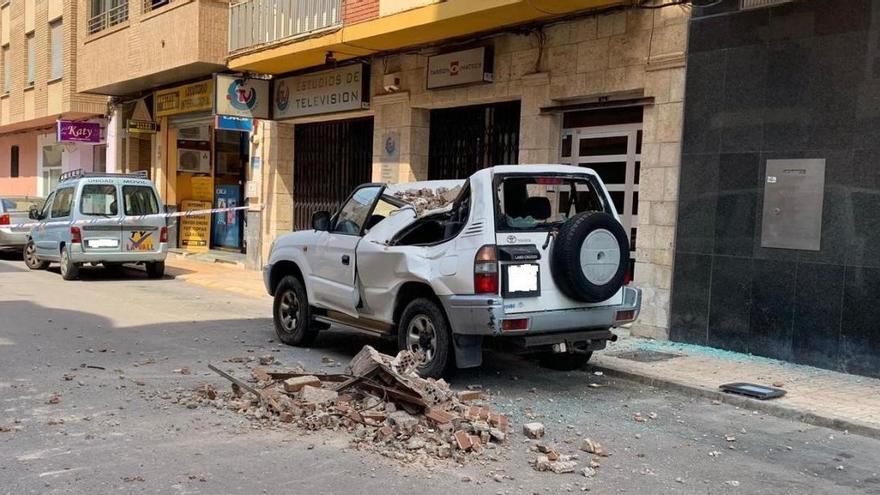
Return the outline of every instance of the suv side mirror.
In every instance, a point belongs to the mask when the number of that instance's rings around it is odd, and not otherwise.
[[[40,218],[39,211],[36,205],[32,205],[29,207],[28,214],[28,218],[34,220],[40,220]]]
[[[329,231],[330,227],[330,222],[331,216],[328,211],[317,211],[312,216],[312,226],[314,230],[319,231]]]

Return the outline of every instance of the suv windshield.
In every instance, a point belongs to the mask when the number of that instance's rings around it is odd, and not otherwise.
[[[496,196],[498,207],[498,230],[509,231],[540,230],[559,225],[578,213],[589,211],[607,211],[593,179],[588,176],[530,176],[514,175],[505,177],[496,182]]]
[[[115,216],[118,212],[118,207],[116,197],[116,188],[114,185],[102,184],[85,184],[82,190],[80,212],[85,215],[100,216]]]
[[[153,189],[149,186],[132,186],[126,185],[122,187],[123,193],[124,207],[125,215],[153,215],[159,213],[158,204]]]

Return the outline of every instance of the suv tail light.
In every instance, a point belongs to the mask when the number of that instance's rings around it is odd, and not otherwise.
[[[82,236],[81,229],[76,226],[71,226],[70,229],[71,243],[76,244],[82,244]]]
[[[628,265],[624,275],[623,281],[623,285],[629,285],[632,281],[632,265]]]
[[[168,231],[167,226],[162,226],[160,230],[159,238],[159,242],[162,243],[167,243],[168,241]]]
[[[475,294],[497,294],[499,289],[498,268],[497,251],[495,245],[486,245],[479,249],[475,257],[474,264],[474,290]]]
[[[10,215],[8,214],[4,214],[0,215],[0,225],[10,225]]]

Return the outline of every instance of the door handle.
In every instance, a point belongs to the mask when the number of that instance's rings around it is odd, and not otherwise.
[[[350,259],[349,255],[343,255],[341,259],[343,265],[348,265],[350,264]]]

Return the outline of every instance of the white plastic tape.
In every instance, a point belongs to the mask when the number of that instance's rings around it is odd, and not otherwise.
[[[5,225],[0,225],[0,229],[6,230],[11,229],[33,228],[42,226],[67,225],[74,226],[104,224],[112,224],[122,225],[133,224],[139,221],[150,218],[167,218],[197,216],[224,212],[244,210],[247,209],[262,208],[261,204],[245,206],[207,209],[182,211],[171,213],[165,213],[130,216],[125,216],[118,218],[100,218],[83,220],[79,220],[75,222],[65,221],[35,222]]]

